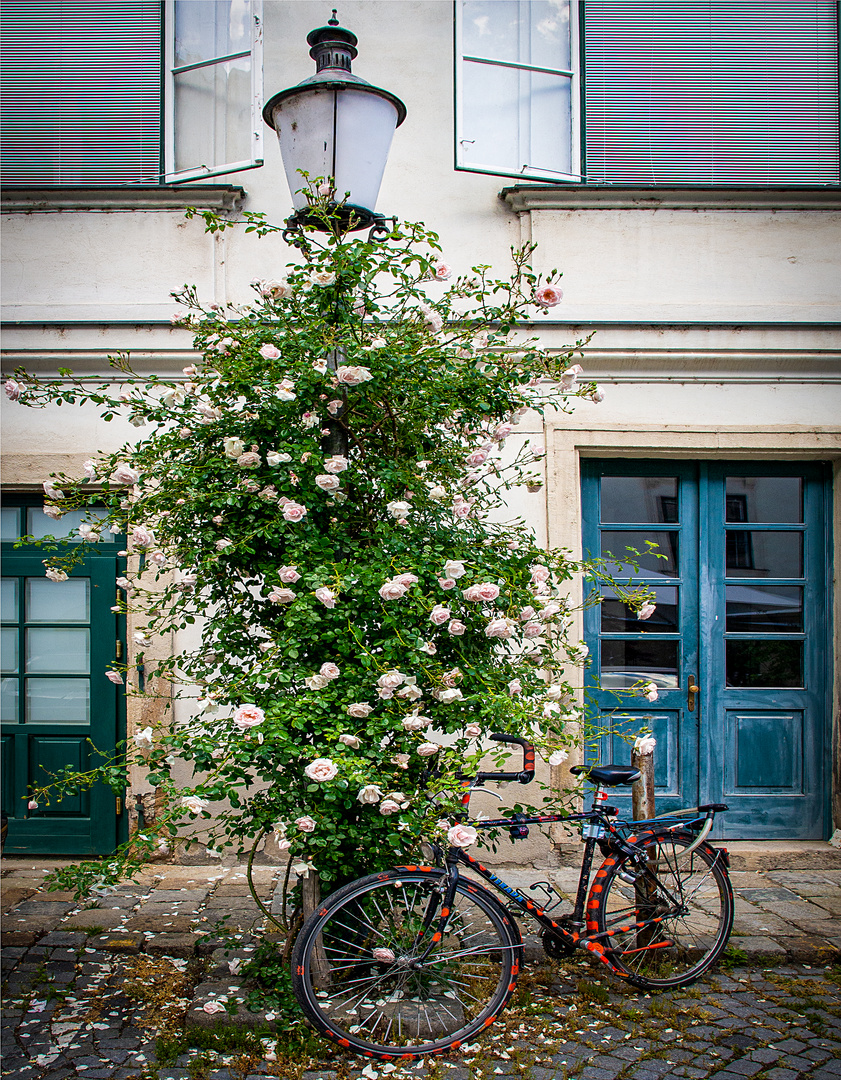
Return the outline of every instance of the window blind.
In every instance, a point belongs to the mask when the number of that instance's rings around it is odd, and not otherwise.
[[[155,184],[161,171],[162,119],[162,17],[160,0],[37,0],[3,0],[2,61],[3,182],[7,184],[109,184],[147,181]]]
[[[586,178],[588,182],[663,184],[813,185],[839,182],[838,35],[837,4],[828,0],[632,0],[585,0],[582,6],[583,27]]]

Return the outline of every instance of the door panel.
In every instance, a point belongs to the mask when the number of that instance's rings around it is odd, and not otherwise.
[[[66,582],[52,582],[44,577],[43,552],[33,554],[12,548],[3,554],[3,750],[4,808],[10,819],[6,853],[87,855],[111,853],[119,842],[116,794],[103,785],[49,800],[30,811],[27,805],[32,788],[68,767],[83,772],[96,757],[90,743],[111,758],[124,726],[124,701],[121,689],[105,678],[105,671],[113,664],[119,628],[118,614],[113,610],[118,562],[112,542],[102,551],[92,546]]]
[[[818,839],[829,834],[827,771],[830,669],[827,475],[822,465],[760,462],[668,463],[582,460],[585,555],[607,555],[611,572],[623,585],[633,580],[655,591],[657,608],[650,620],[641,623],[611,588],[603,588],[603,604],[585,611],[585,634],[594,660],[585,681],[604,732],[591,747],[591,757],[627,764],[633,735],[644,728],[656,735],[655,784],[658,813],[707,802],[725,802],[731,809],[717,820],[719,837]],[[656,684],[659,698],[649,705],[642,700],[641,684],[650,681]],[[612,798],[624,812],[630,812],[630,798]],[[700,688],[692,701],[690,678]]]

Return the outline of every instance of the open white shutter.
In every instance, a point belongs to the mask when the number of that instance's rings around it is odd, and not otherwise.
[[[166,183],[179,183],[256,168],[263,164],[262,73],[263,25],[261,0],[166,0]]]

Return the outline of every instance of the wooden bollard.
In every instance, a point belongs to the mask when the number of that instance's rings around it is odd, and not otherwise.
[[[634,820],[645,820],[655,817],[654,774],[654,749],[657,741],[650,735],[636,738],[632,751],[631,758],[631,766],[640,770],[641,776],[632,786],[632,812]]]

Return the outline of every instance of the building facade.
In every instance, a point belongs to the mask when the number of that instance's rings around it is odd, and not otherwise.
[[[347,0],[338,16],[360,38],[355,73],[403,99],[409,116],[396,133],[377,209],[434,228],[457,273],[483,262],[505,272],[512,247],[535,242],[535,269],[562,268],[565,299],[535,331],[558,350],[582,340],[583,366],[605,389],[605,400],[546,421],[546,483],[515,503],[547,543],[592,555],[655,543],[662,558],[642,560],[641,573],[657,592],[657,613],[643,626],[612,598],[582,613],[581,631],[592,651],[586,692],[605,729],[601,760],[625,761],[628,731],[650,725],[657,737],[658,808],[726,801],[723,827],[731,838],[827,839],[841,824],[838,680],[841,636],[833,538],[839,535],[839,463],[841,459],[838,9],[824,0],[623,5],[615,0]],[[129,351],[137,371],[177,374],[193,357],[189,332],[171,325],[173,290],[192,282],[205,303],[247,300],[251,280],[278,277],[291,253],[278,235],[260,241],[237,230],[209,235],[185,207],[260,211],[278,223],[292,208],[276,141],[260,118],[260,100],[312,74],[305,38],[330,13],[312,1],[116,0],[106,8],[80,0],[34,5],[5,2],[6,142],[3,200],[3,371],[107,373],[109,355]],[[33,411],[4,400],[3,787],[11,851],[107,854],[125,833],[138,805],[153,813],[154,799],[141,780],[122,798],[93,792],[34,815],[26,810],[26,794],[43,770],[84,764],[89,737],[106,748],[162,715],[166,697],[126,700],[99,675],[118,649],[131,650],[131,631],[112,610],[118,544],[101,544],[62,609],[47,592],[37,551],[11,547],[16,536],[55,530],[39,510],[43,481],[55,469],[78,473],[94,449],[116,447],[135,431],[68,408]],[[644,678],[658,684],[659,700],[635,711],[612,693]],[[522,425],[525,439],[542,428],[536,415]]]

